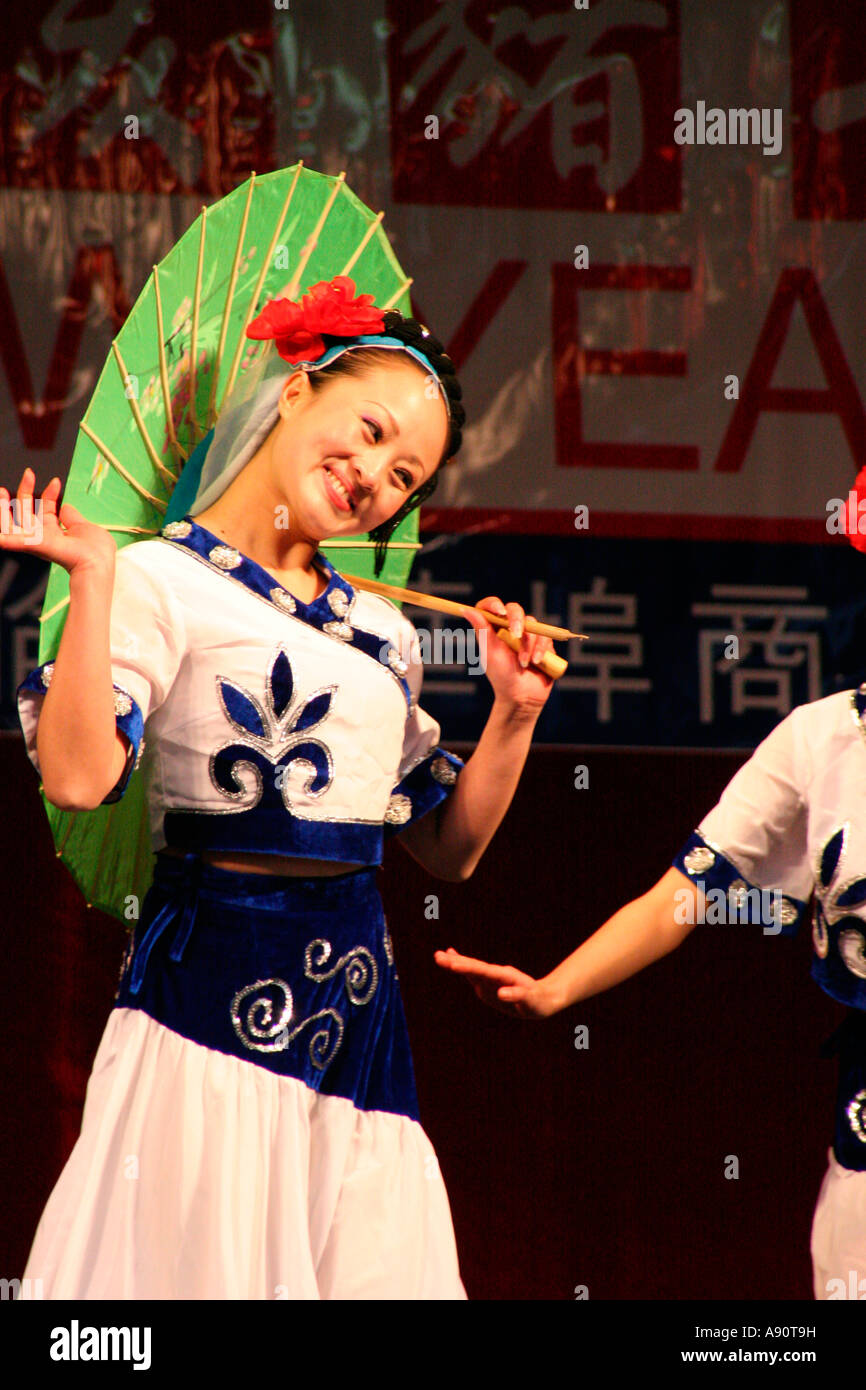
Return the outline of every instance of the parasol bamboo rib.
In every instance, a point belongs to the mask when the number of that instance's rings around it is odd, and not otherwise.
[[[91,440],[103,456],[143,498],[163,513],[167,510],[167,503],[156,497],[145,489],[123,466],[116,457],[87,424],[83,419],[78,426]],[[172,475],[168,474],[172,484],[176,481]]]
[[[358,247],[348,261],[340,273],[340,275],[347,276],[358,260],[378,227],[381,223],[384,217],[384,212],[380,211],[374,220],[367,229]]]
[[[165,351],[162,305],[159,282],[158,265],[152,266],[157,324],[157,336],[160,376],[166,420],[170,442],[175,454],[180,470],[187,457],[177,438],[174,421]]]
[[[403,283],[394,293],[391,297],[385,304],[381,306],[383,311],[393,308],[395,304],[410,287],[413,282],[413,277],[407,277]]]
[[[148,432],[135,397],[126,388],[125,392],[136,424],[149,457],[154,466],[168,484],[173,488],[178,476],[164,465],[157,452]],[[125,388],[130,376],[116,341],[112,345],[112,350]]]
[[[330,194],[323,210],[310,236],[302,249],[301,258],[285,293],[285,298],[292,299],[296,297],[301,277],[316,246],[323,227],[334,203],[341,190],[345,180],[345,171],[341,171]]]
[[[251,171],[246,202],[236,244],[226,296],[219,339],[212,370],[211,388],[207,416],[208,425],[213,427],[217,418],[216,400],[219,376],[228,328],[230,310],[237,278],[238,267],[249,216],[249,211],[257,173]]]
[[[480,613],[497,628],[508,627],[509,618],[479,608],[425,593],[349,574],[342,570],[341,575],[354,586],[386,597],[408,602],[420,607],[461,617],[470,608]],[[587,635],[573,632],[567,629],[544,623],[526,614],[525,621],[525,631],[536,635],[547,636],[554,640],[588,640]]]
[[[374,549],[376,544],[374,541],[351,540],[347,541],[339,541],[335,540],[325,542],[328,549]],[[422,548],[424,542],[394,541],[389,539],[388,550],[401,549],[411,549],[416,550]]]
[[[194,292],[190,349],[190,382],[189,415],[194,441],[203,438],[205,432],[200,425],[197,416],[196,401],[197,362],[196,360],[204,250],[206,231],[207,206],[202,205],[200,227],[199,250]]]
[[[294,178],[287,193],[279,219],[276,225],[270,244],[262,261],[261,268],[248,305],[235,350],[225,390],[223,396],[223,402],[232,390],[238,371],[241,354],[245,345],[249,346],[251,341],[245,338],[245,332],[253,316],[267,272],[272,262],[273,254],[287,217],[303,164],[303,160],[299,160]]]

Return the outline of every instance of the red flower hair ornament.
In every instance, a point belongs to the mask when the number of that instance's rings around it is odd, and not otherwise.
[[[368,294],[355,295],[355,282],[349,277],[340,275],[331,280],[317,283],[297,302],[284,298],[272,299],[246,329],[246,337],[259,340],[273,339],[279,356],[293,365],[301,361],[314,361],[325,353],[326,345],[322,335],[342,339],[382,332],[384,325],[383,311],[375,306],[373,296]]]
[[[846,532],[849,541],[860,553],[866,553],[866,535],[860,532],[860,516],[866,514],[866,465],[858,473],[847,503]]]

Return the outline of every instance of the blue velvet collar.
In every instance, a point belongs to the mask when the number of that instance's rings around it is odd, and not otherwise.
[[[313,562],[328,576],[325,590],[310,603],[305,603],[291,593],[265,568],[200,525],[190,514],[181,520],[167,523],[162,529],[159,539],[183,547],[211,569],[240,584],[270,605],[338,640],[343,641],[374,659],[401,687],[410,712],[412,708],[411,688],[406,678],[407,665],[394,645],[379,634],[363,631],[353,624],[351,614],[357,595],[349,581],[339,574],[321,550],[316,551]]]

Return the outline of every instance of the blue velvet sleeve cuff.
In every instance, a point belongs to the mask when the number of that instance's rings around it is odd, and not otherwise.
[[[792,896],[777,888],[762,888],[746,879],[720,849],[695,831],[672,861],[672,865],[698,886],[704,895],[705,921],[710,924],[729,922],[762,925],[766,934],[794,936],[808,911],[808,903]]]
[[[437,746],[432,752],[407,773],[394,788],[390,798],[384,821],[384,834],[388,836],[396,833],[428,812],[448,796],[456,783],[459,773],[465,764],[459,757]]]
[[[132,695],[115,683],[113,687],[116,724],[117,730],[125,735],[129,744],[126,763],[116,784],[104,799],[102,805],[118,801],[125,791],[132,773],[139,765],[145,746],[143,735],[144,721],[140,707]],[[39,771],[36,750],[36,728],[41,700],[50,685],[54,665],[53,661],[43,664],[30,673],[17,689],[19,718],[24,732],[28,755]]]

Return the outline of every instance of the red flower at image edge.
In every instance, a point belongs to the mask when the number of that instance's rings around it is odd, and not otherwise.
[[[329,282],[322,281],[311,287],[298,303],[285,298],[272,299],[246,329],[246,336],[253,339],[274,339],[280,356],[293,364],[303,360],[315,360],[325,352],[325,344],[321,334],[342,338],[381,332],[384,325],[383,312],[375,306],[372,294],[363,294],[355,297],[355,284],[348,276],[338,276]]]
[[[848,529],[846,533],[849,541],[859,552],[866,553],[866,534],[862,534],[859,528],[861,515],[866,514],[866,465],[858,471],[853,490],[856,494],[856,519],[854,519],[854,530]],[[846,509],[846,520],[850,520],[847,507]]]

